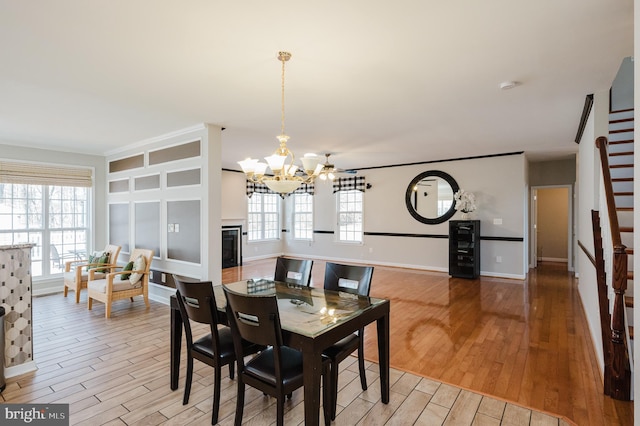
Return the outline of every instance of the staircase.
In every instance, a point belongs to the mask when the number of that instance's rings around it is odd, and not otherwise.
[[[627,284],[627,290],[625,294],[625,310],[627,321],[629,339],[633,340],[633,309],[634,305],[633,266],[633,209],[634,187],[633,177],[634,173],[634,109],[610,112],[609,129],[609,163],[616,207],[622,242],[627,248],[628,259]],[[634,348],[630,343],[629,347]]]
[[[599,150],[602,167],[602,186],[600,210],[592,212],[601,323],[602,327],[604,360],[605,364],[604,393],[614,398],[624,400],[632,399],[632,383],[633,355],[632,351],[633,327],[633,243],[633,149],[634,133],[633,110],[611,111],[609,123],[609,141],[604,137],[599,137],[595,142]]]

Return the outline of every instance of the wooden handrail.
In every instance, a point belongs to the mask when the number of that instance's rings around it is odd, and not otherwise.
[[[614,248],[622,245],[617,213],[615,205],[615,199],[613,190],[608,157],[608,142],[606,137],[601,136],[597,138],[595,144],[599,151],[605,192],[606,201],[610,225],[610,229],[612,241]]]
[[[580,248],[581,248],[583,252],[587,257],[595,268],[596,265],[596,261],[595,258],[584,245],[579,239],[577,243]]]
[[[610,227],[610,232],[613,248],[612,286],[615,294],[611,319],[611,339],[612,347],[611,372],[611,382],[610,396],[617,399],[629,400],[631,396],[630,386],[631,377],[626,335],[624,295],[627,287],[628,258],[625,245],[622,243],[608,159],[607,138],[602,136],[597,138],[595,143],[600,155],[604,188]]]

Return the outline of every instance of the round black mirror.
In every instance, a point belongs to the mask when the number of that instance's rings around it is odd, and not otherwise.
[[[449,174],[436,170],[432,170],[421,173],[412,180],[407,189],[405,199],[407,208],[412,216],[417,220],[423,223],[430,224],[437,224],[445,222],[453,216],[455,212],[454,194],[460,189],[457,183]]]

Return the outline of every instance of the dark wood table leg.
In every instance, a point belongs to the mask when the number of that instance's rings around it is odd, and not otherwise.
[[[180,364],[180,358],[182,334],[182,318],[180,313],[177,309],[173,307],[173,300],[172,302],[170,318],[171,318],[170,331],[170,386],[171,390],[176,390],[178,387],[179,372]]]
[[[380,374],[381,394],[381,399],[383,403],[388,404],[389,400],[389,356],[390,352],[389,345],[389,310],[386,314],[377,320],[378,345]]]
[[[303,359],[304,371],[303,375],[304,389],[305,426],[315,426],[319,425],[320,400],[320,386],[322,370],[322,361],[321,352],[311,349],[303,348]]]

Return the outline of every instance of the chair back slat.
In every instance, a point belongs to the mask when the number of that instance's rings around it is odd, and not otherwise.
[[[324,288],[328,290],[341,291],[364,296],[369,296],[372,277],[374,266],[368,266],[347,265],[327,262],[325,267]]]
[[[188,318],[193,321],[204,324],[209,324],[212,322],[217,325],[216,302],[213,287],[211,281],[199,282],[188,282],[185,278],[174,276],[177,291],[176,295],[179,304]]]
[[[227,314],[232,331],[238,333],[243,339],[256,344],[266,346],[272,346],[277,349],[283,344],[280,320],[276,296],[252,295],[248,295],[237,293],[223,286],[227,302]]]
[[[313,264],[313,260],[309,259],[295,259],[282,257],[278,257],[276,261],[276,267],[274,276],[274,280],[298,285],[307,286],[310,284],[311,276],[311,272]]]

